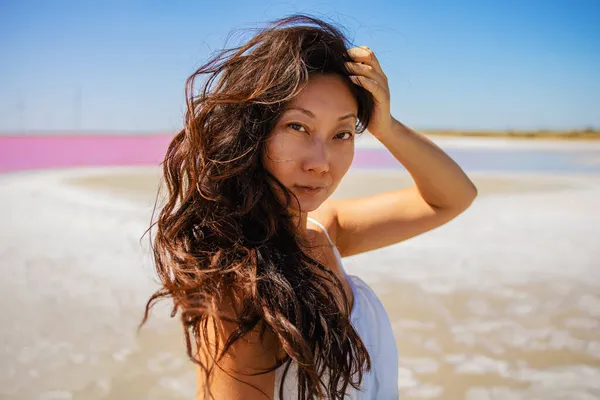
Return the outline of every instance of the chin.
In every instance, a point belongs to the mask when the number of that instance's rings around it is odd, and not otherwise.
[[[290,207],[296,211],[300,205],[300,211],[306,213],[314,211],[318,209],[331,195],[331,191],[326,189],[324,192],[316,194],[304,194],[296,192],[295,193],[297,197],[299,205],[293,198]]]
[[[300,199],[300,204],[302,211],[307,213],[310,212],[317,210],[325,201],[329,196],[325,196],[327,197],[321,199],[307,200]]]

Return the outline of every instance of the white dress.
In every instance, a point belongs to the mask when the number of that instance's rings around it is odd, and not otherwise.
[[[398,352],[389,317],[383,305],[370,286],[357,276],[347,274],[343,266],[339,252],[332,241],[323,225],[313,219],[308,219],[322,229],[332,246],[337,260],[351,286],[354,298],[354,302],[350,317],[351,322],[368,349],[371,360],[371,371],[364,371],[360,392],[350,386],[344,399],[357,400],[395,400],[399,398],[398,383]],[[286,377],[284,388],[284,398],[279,398],[279,389],[285,365],[280,366],[276,371],[275,388],[275,400],[294,400],[298,397],[297,365],[292,361]]]

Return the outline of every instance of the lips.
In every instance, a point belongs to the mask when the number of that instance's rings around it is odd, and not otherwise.
[[[303,186],[297,185],[297,187],[304,189],[308,189],[313,190],[322,189],[325,187],[321,186]]]
[[[304,186],[296,185],[296,188],[300,191],[307,194],[314,194],[319,192],[325,188],[324,186]]]

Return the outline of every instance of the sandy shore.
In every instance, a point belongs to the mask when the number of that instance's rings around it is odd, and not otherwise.
[[[388,248],[345,259],[346,269],[372,285],[384,303],[394,325],[400,357],[400,386],[403,399],[441,398],[448,399],[590,399],[600,397],[600,276],[598,272],[600,225],[600,178],[596,175],[540,175],[470,174],[482,194],[465,214],[437,230]],[[0,265],[4,278],[0,283],[0,295],[7,306],[0,311],[1,334],[0,397],[10,399],[192,399],[194,391],[193,369],[184,356],[183,337],[177,321],[169,320],[167,307],[156,309],[148,326],[136,337],[135,329],[147,298],[155,287],[146,238],[140,243],[140,237],[148,225],[160,174],[158,168],[100,168],[0,175]],[[400,173],[352,171],[335,194],[339,197],[360,196],[410,185],[410,178]]]

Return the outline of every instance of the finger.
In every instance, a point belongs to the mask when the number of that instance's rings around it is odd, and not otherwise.
[[[370,65],[351,62],[346,62],[345,64],[350,74],[364,76],[373,79],[377,81],[387,82],[387,78],[384,74],[377,71]]]
[[[378,63],[378,59],[372,50],[366,46],[358,46],[360,47],[355,47],[348,50],[348,54],[357,62],[364,62],[369,64],[374,63]]]
[[[348,50],[348,53],[355,62],[361,62],[371,66],[381,71],[381,67],[378,60],[376,56],[372,50],[366,46],[358,46],[360,47],[355,47]]]
[[[350,79],[356,84],[363,87],[373,94],[374,97],[379,101],[383,101],[386,99],[383,97],[385,94],[383,89],[376,80],[364,76],[350,75]]]

